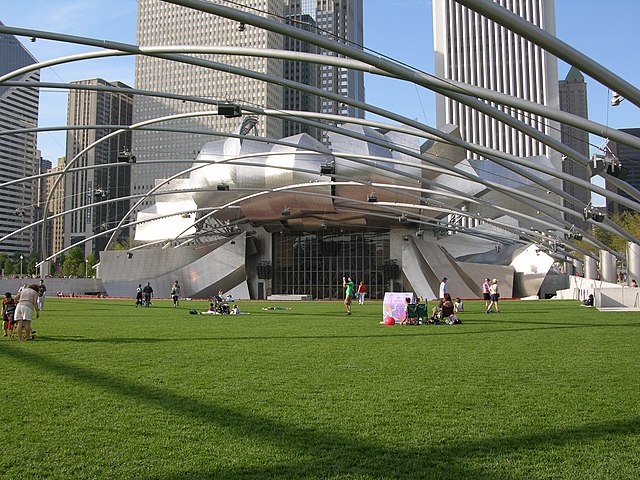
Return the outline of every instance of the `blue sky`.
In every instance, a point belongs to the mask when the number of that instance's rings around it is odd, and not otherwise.
[[[640,0],[556,0],[556,33],[558,37],[635,85],[640,85],[639,39]],[[5,25],[38,29],[131,43],[135,43],[135,24],[137,5],[136,0],[112,0],[108,1],[78,0],[53,1],[49,0],[3,0],[0,19]],[[364,27],[365,44],[368,48],[428,72],[433,73],[433,45],[430,0],[364,0]],[[434,95],[428,91],[380,77],[366,76],[366,98],[367,102],[435,126]],[[107,80],[119,80],[134,86],[133,59],[129,57],[78,62],[45,69],[40,73],[42,81],[66,82],[99,76]],[[640,127],[639,111],[627,101],[615,108],[609,105],[610,92],[606,89],[587,77],[590,119],[615,128]],[[66,125],[66,93],[42,92],[40,126]],[[38,61],[59,57],[88,50],[72,45],[39,40],[34,43],[21,39]],[[37,142],[44,157],[56,163],[57,158],[64,155],[65,134],[43,133]],[[559,76],[564,79],[569,67],[560,61]],[[592,144],[599,145],[602,139],[592,138]]]

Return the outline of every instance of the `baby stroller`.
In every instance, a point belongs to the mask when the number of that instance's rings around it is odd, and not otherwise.
[[[230,314],[230,308],[227,302],[218,300],[215,296],[214,299],[214,308],[216,313],[221,314]]]

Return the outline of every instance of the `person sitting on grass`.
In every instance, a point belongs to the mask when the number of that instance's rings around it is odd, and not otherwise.
[[[595,306],[594,305],[594,295],[592,294],[590,294],[587,299],[584,300],[582,306],[591,307]]]
[[[454,313],[464,312],[464,306],[462,300],[458,297],[456,297],[454,304]]]
[[[435,324],[439,324],[441,318],[442,312],[442,307],[444,300],[440,299],[439,303],[435,306],[432,309],[432,315],[430,318],[428,323]]]
[[[449,293],[445,293],[443,298],[441,314],[442,319],[445,319],[450,316],[454,314],[455,309],[454,304],[452,301],[451,296]]]
[[[238,315],[241,314],[239,307],[238,308],[237,304],[233,304],[233,305],[230,311],[230,314],[234,315]]]
[[[214,304],[215,303],[210,303],[208,310],[204,312],[200,312],[203,314],[217,314],[216,308]]]

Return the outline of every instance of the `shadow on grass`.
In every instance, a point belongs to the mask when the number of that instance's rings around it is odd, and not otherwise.
[[[21,361],[41,370],[125,397],[129,400],[161,408],[172,414],[176,414],[227,429],[234,434],[246,438],[248,444],[264,442],[282,450],[289,462],[251,467],[234,465],[147,477],[156,479],[217,478],[251,479],[260,478],[327,478],[331,477],[408,479],[423,478],[457,479],[464,478],[518,478],[520,474],[510,471],[507,458],[501,464],[499,456],[518,455],[524,450],[553,449],[574,443],[578,445],[593,440],[605,439],[612,436],[635,436],[640,432],[640,419],[636,418],[593,424],[586,424],[576,428],[552,429],[525,434],[456,442],[446,445],[416,445],[412,446],[384,445],[321,430],[306,428],[232,409],[220,404],[192,398],[161,388],[129,381],[81,366],[61,362],[55,359],[20,349],[2,349],[0,355],[14,361]]]
[[[640,327],[640,321],[635,322],[617,323],[605,323],[599,322],[595,323],[556,321],[539,321],[510,319],[508,320],[494,320],[482,318],[478,320],[469,320],[469,324],[501,324],[518,325],[522,324],[529,325],[537,325],[544,326],[551,325],[553,329],[557,326],[570,328],[577,327],[591,328],[598,327]]]

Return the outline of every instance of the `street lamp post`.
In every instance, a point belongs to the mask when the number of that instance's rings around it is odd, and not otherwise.
[[[87,259],[85,259],[85,278],[88,278],[88,266],[89,260]]]
[[[20,275],[21,279],[23,275],[23,262],[24,256],[22,255],[20,255]]]

